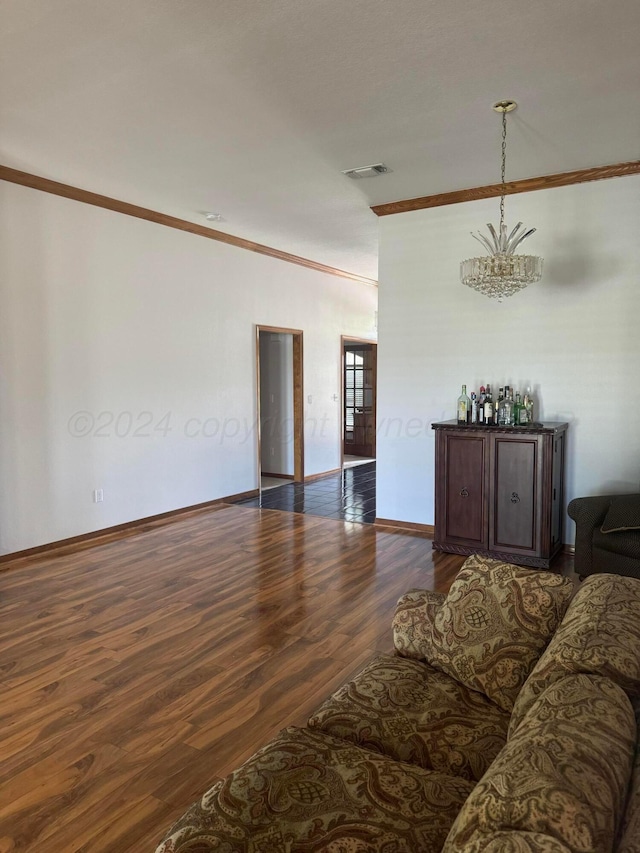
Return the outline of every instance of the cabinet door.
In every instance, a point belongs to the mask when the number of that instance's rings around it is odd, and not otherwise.
[[[438,469],[436,473],[439,494],[436,519],[436,540],[479,548],[487,548],[487,513],[486,488],[488,472],[488,445],[486,436],[477,434],[469,435],[441,432],[439,436],[440,446]]]
[[[541,443],[540,436],[529,437],[496,435],[493,439],[492,450],[492,494],[489,539],[489,548],[498,551],[520,551],[534,555],[539,552],[541,523],[540,515],[541,477]]]

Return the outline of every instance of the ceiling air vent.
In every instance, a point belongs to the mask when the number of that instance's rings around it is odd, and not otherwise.
[[[341,173],[353,179],[357,179],[375,177],[393,171],[383,164],[379,163],[377,164],[345,170]]]

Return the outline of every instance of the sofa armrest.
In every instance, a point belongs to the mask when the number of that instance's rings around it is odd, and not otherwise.
[[[402,656],[423,660],[426,656],[426,650],[432,642],[432,624],[436,613],[446,598],[446,594],[427,590],[412,590],[401,597],[398,602],[393,620],[393,634],[395,651]]]
[[[568,515],[576,522],[575,549],[575,571],[582,577],[593,573],[593,532],[602,525],[612,500],[616,496],[607,495],[575,498],[569,504],[567,509]]]

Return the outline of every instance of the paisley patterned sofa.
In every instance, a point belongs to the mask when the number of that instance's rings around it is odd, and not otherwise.
[[[155,853],[433,853],[640,853],[640,580],[608,574],[590,575],[572,600],[573,584],[555,574],[519,568],[480,557],[469,557],[447,595],[414,590],[399,600],[393,625],[396,654],[379,656],[319,707],[305,728],[288,727],[231,775],[211,788],[172,826]]]

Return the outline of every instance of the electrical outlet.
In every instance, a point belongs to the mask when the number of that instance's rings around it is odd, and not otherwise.
[[[96,503],[103,502],[104,500],[104,492],[102,488],[98,489],[93,490],[93,502]]]

